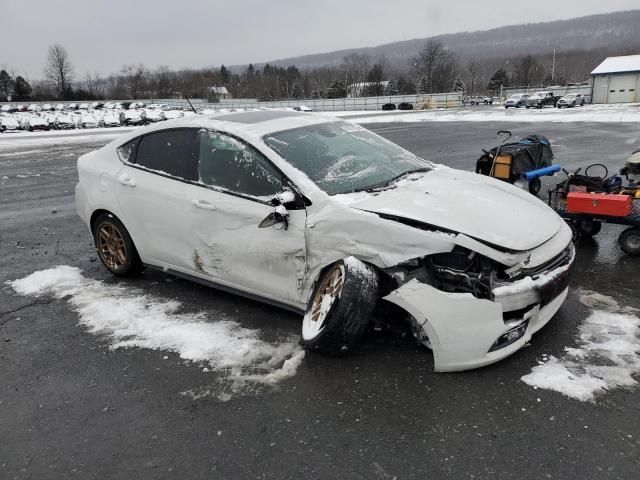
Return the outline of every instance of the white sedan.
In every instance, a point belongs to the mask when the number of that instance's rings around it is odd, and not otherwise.
[[[99,258],[111,273],[126,276],[139,275],[147,266],[302,313],[302,344],[308,349],[335,355],[351,350],[365,331],[373,315],[398,315],[410,322],[417,341],[433,349],[435,371],[465,370],[493,363],[520,349],[555,315],[568,294],[568,275],[574,259],[570,228],[551,208],[521,189],[491,178],[430,163],[359,126],[329,117],[286,110],[194,116],[137,130],[78,159],[77,211],[93,236]]]

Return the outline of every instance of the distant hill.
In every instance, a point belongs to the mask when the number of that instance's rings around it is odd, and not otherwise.
[[[295,65],[299,68],[310,68],[340,64],[344,56],[354,53],[367,54],[373,57],[384,56],[391,67],[406,70],[410,61],[430,38],[439,40],[463,62],[471,59],[498,65],[509,59],[525,54],[548,55],[555,47],[560,54],[577,51],[591,53],[575,75],[583,75],[606,55],[640,53],[640,9],[613,13],[588,16],[567,20],[506,26],[484,31],[464,32],[390,43],[373,47],[349,49],[282,59],[266,62],[273,65],[284,66]],[[235,66],[235,71],[243,66]]]

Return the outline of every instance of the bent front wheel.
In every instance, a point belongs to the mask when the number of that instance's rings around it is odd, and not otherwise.
[[[320,275],[303,319],[301,345],[310,350],[331,355],[343,354],[351,350],[366,331],[378,299],[378,275],[372,267],[350,256],[330,266]]]

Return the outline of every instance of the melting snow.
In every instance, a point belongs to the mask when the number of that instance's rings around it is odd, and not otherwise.
[[[634,377],[640,374],[640,320],[635,309],[620,306],[613,298],[590,291],[583,291],[580,297],[581,303],[593,310],[589,316],[579,328],[579,345],[574,348],[566,347],[564,355],[560,358],[551,356],[539,365],[533,368],[531,373],[522,377],[523,381],[531,386],[553,390],[582,401],[593,401],[596,396],[617,388],[637,386],[638,382]]]
[[[279,343],[269,343],[261,339],[259,330],[248,329],[233,321],[208,319],[205,312],[193,313],[179,313],[181,305],[178,301],[164,300],[148,295],[130,286],[108,285],[103,282],[85,277],[77,267],[59,266],[54,268],[35,272],[24,278],[7,282],[18,294],[32,296],[49,295],[59,299],[65,299],[79,313],[79,323],[87,328],[89,332],[107,338],[113,349],[137,347],[175,352],[183,359],[208,366],[207,370],[221,373],[222,377],[216,385],[197,393],[184,392],[195,397],[211,395],[227,401],[233,394],[240,393],[266,385],[273,385],[287,378],[294,376],[304,357],[304,353],[294,339],[289,338]]]

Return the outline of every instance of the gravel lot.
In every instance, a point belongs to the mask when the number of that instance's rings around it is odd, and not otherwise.
[[[35,479],[212,479],[355,478],[360,479],[455,478],[528,478],[636,479],[640,465],[640,390],[616,390],[597,397],[596,402],[581,402],[548,390],[534,389],[520,380],[545,355],[562,356],[565,346],[575,346],[577,328],[589,312],[578,300],[579,289],[593,290],[616,299],[622,305],[639,308],[638,285],[640,260],[623,256],[616,244],[619,228],[606,226],[594,240],[580,243],[571,296],[554,320],[535,336],[531,345],[501,363],[475,371],[452,374],[433,374],[431,353],[415,346],[401,327],[386,328],[368,334],[357,352],[342,359],[307,354],[296,376],[275,388],[255,388],[225,402],[207,394],[197,399],[183,392],[213,389],[225,380],[167,352],[142,349],[110,349],[108,343],[78,326],[78,317],[66,301],[17,296],[3,283],[55,265],[77,265],[87,276],[110,284],[131,285],[153,295],[178,300],[189,310],[210,312],[217,317],[235,319],[245,327],[260,329],[266,338],[298,334],[300,319],[291,313],[153,272],[133,281],[110,278],[96,259],[90,236],[74,213],[75,158],[105,142],[97,137],[94,143],[52,145],[3,150],[0,156],[0,442],[0,478]],[[509,128],[516,137],[538,132],[551,138],[557,161],[570,169],[599,160],[617,170],[640,140],[637,124],[449,122],[445,123],[367,124],[371,129],[428,159],[471,171],[482,147],[492,146],[496,129]]]

